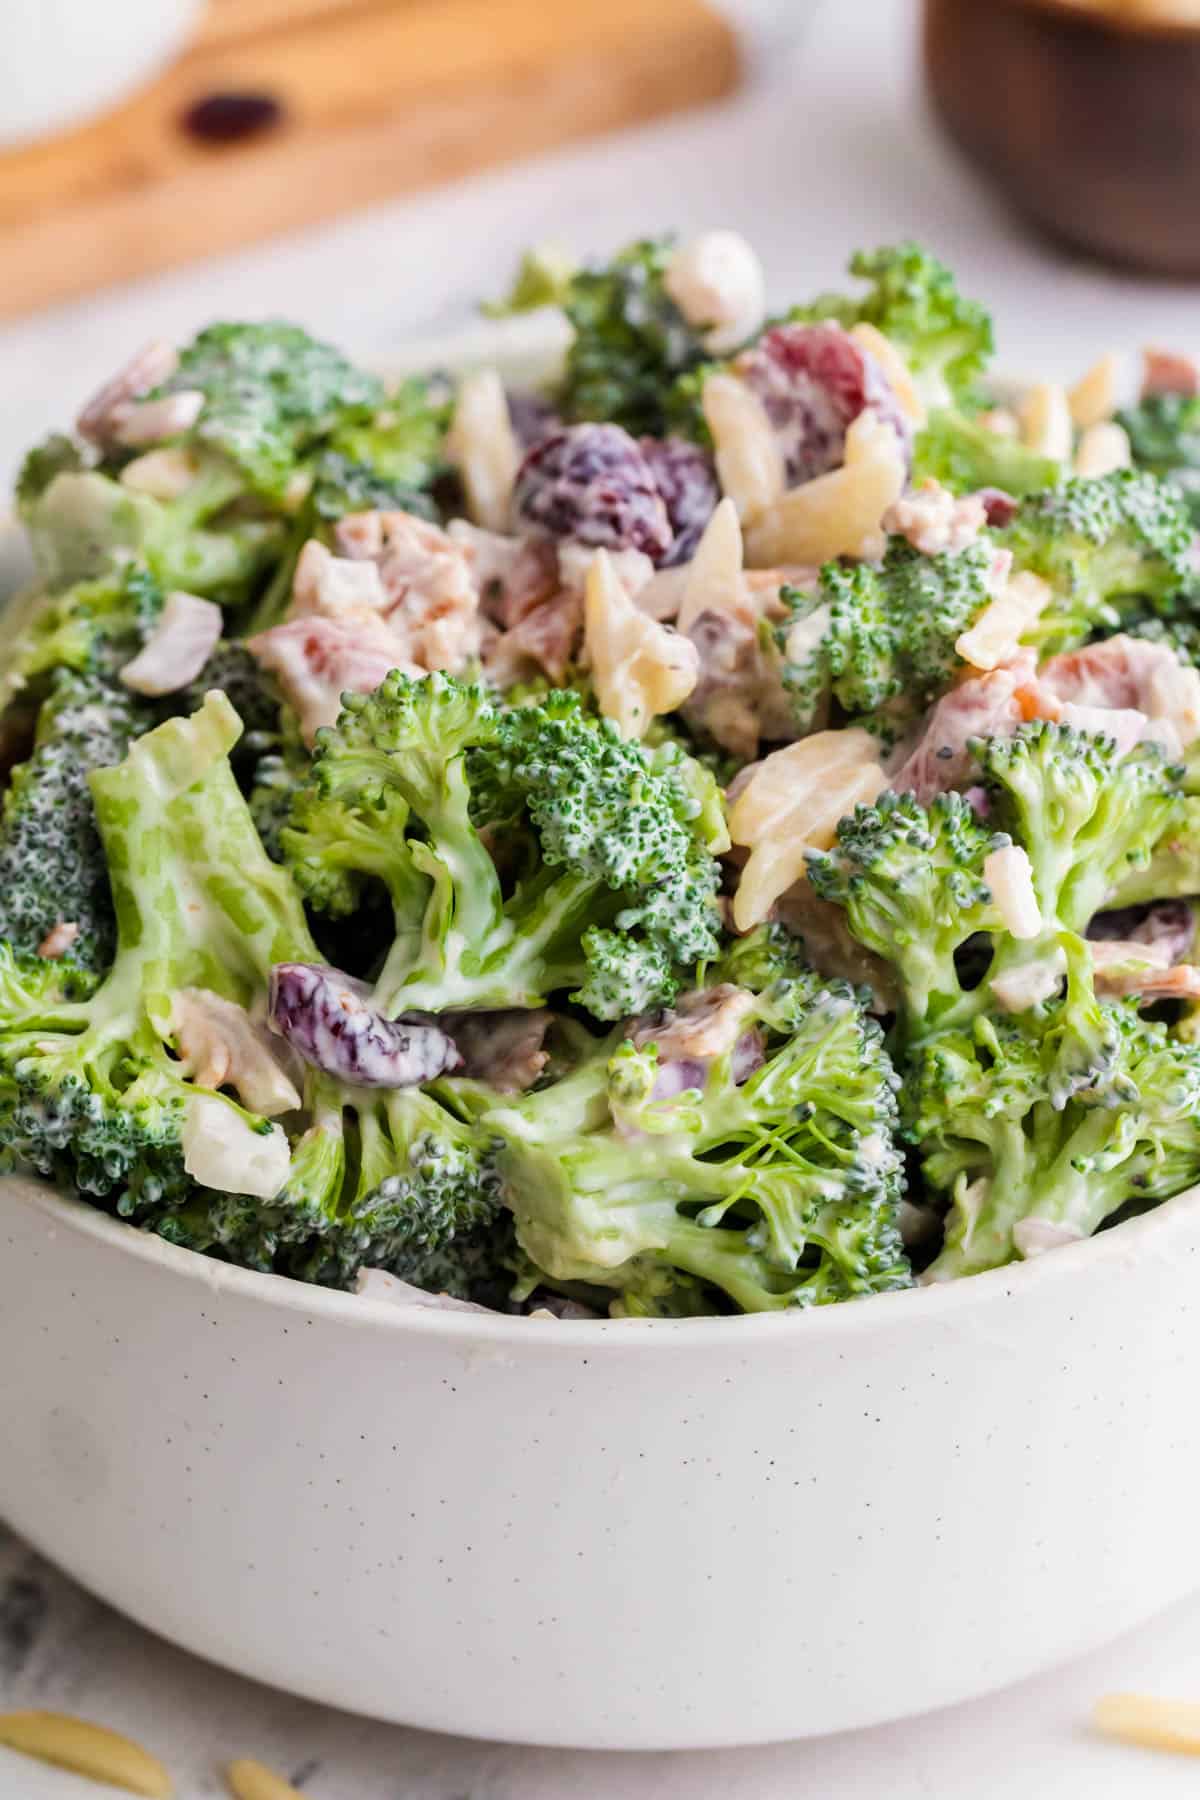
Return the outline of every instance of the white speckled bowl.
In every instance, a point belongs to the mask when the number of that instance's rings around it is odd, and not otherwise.
[[[0,1190],[0,1515],[84,1584],[169,1639],[268,1682],[346,1708],[449,1732],[593,1748],[691,1747],[768,1740],[865,1725],[975,1695],[1093,1647],[1200,1585],[1200,1418],[1193,1400],[1200,1353],[1200,1190],[1095,1240],[971,1280],[804,1315],[679,1322],[548,1322],[405,1309],[223,1267],[12,1179]]]

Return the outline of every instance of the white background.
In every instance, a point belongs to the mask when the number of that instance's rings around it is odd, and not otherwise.
[[[798,49],[769,57],[763,83],[724,109],[515,169],[428,198],[382,208],[269,247],[21,322],[0,331],[0,480],[35,436],[70,419],[79,400],[149,334],[183,338],[215,316],[288,314],[365,355],[385,358],[413,332],[444,328],[465,317],[470,296],[500,291],[522,243],[550,238],[591,250],[664,225],[740,224],[761,248],[777,302],[834,282],[850,247],[912,235],[930,241],[996,309],[1003,363],[1012,371],[1075,375],[1101,349],[1153,340],[1200,345],[1200,297],[1195,290],[1104,273],[1031,240],[951,159],[922,115],[915,78],[915,12],[906,0],[827,0],[807,21]],[[1157,1624],[1058,1674],[950,1713],[854,1736],[762,1750],[663,1756],[586,1756],[463,1743],[332,1715],[207,1668],[137,1631],[45,1569],[0,1530],[0,1706],[43,1706],[85,1714],[138,1736],[169,1761],[182,1800],[221,1793],[220,1759],[252,1753],[292,1775],[315,1800],[644,1800],[785,1800],[1012,1800],[1161,1800],[1200,1792],[1197,1764],[1102,1743],[1086,1729],[1090,1704],[1101,1692],[1128,1688],[1200,1698],[1200,1602],[1185,1603]],[[95,1790],[0,1752],[2,1800],[50,1800]],[[204,1570],[181,1567],[180,1580],[204,1580]]]

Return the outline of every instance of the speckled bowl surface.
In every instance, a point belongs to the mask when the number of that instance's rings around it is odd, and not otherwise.
[[[872,1724],[983,1692],[1093,1647],[1200,1585],[1197,1533],[1200,1190],[1114,1231],[1004,1272],[805,1315],[697,1321],[548,1322],[403,1308],[225,1267],[12,1179],[0,1188],[0,1515],[85,1585],[164,1636],[250,1675],[337,1706],[455,1733],[592,1748],[690,1747],[769,1740]]]

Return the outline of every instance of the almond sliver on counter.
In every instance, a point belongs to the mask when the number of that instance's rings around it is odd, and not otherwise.
[[[170,1800],[174,1790],[165,1766],[133,1741],[103,1727],[70,1716],[40,1711],[26,1711],[0,1715],[0,1745],[62,1768],[99,1783],[154,1800]]]
[[[1153,1697],[1127,1693],[1104,1696],[1093,1708],[1093,1723],[1100,1732],[1124,1742],[1148,1748],[1200,1756],[1200,1702],[1161,1699]]]
[[[230,1764],[226,1772],[227,1785],[234,1800],[302,1800],[299,1791],[286,1780],[264,1765],[252,1759],[238,1759]]]

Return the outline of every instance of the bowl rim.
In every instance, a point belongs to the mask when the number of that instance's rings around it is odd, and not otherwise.
[[[1184,1190],[1140,1217],[1028,1260],[953,1280],[865,1297],[861,1302],[768,1313],[675,1319],[595,1319],[564,1322],[565,1338],[526,1315],[441,1309],[434,1305],[405,1305],[219,1261],[207,1254],[169,1243],[154,1232],[109,1215],[82,1198],[61,1193],[39,1179],[0,1176],[0,1205],[25,1204],[58,1228],[209,1290],[267,1303],[271,1308],[364,1327],[422,1334],[464,1343],[499,1342],[509,1351],[518,1345],[609,1346],[614,1337],[635,1347],[653,1343],[691,1351],[706,1345],[767,1342],[841,1339],[899,1327],[921,1329],[970,1309],[1025,1297],[1087,1273],[1101,1263],[1130,1266],[1148,1257],[1158,1262],[1180,1237],[1200,1245],[1200,1185]]]
[[[1174,42],[1189,40],[1200,43],[1200,24],[1179,19],[1131,17],[1120,11],[1099,6],[1094,8],[1078,4],[1078,0],[1000,0],[1008,10],[1042,15],[1055,23],[1070,25],[1116,38]]]

